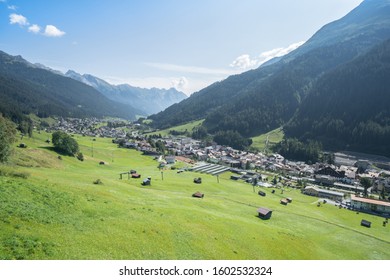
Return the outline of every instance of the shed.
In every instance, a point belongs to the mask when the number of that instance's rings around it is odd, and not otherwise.
[[[363,219],[361,221],[361,226],[364,226],[370,228],[371,226],[371,222]]]
[[[199,176],[198,178],[194,178],[194,183],[200,184],[202,181],[202,180]]]
[[[142,186],[151,185],[151,177],[146,178],[148,179],[142,180],[144,181],[140,184],[144,185]]]
[[[288,200],[284,198],[285,199],[281,199],[280,202],[282,205],[287,205],[288,204]]]
[[[133,178],[140,178],[141,176],[141,175],[136,173],[132,173],[131,176]]]
[[[198,191],[199,192],[197,192],[191,195],[193,196],[191,197],[202,198],[204,197],[204,194]]]
[[[266,196],[266,193],[262,191],[258,191],[258,194],[261,196]]]
[[[261,207],[257,209],[259,219],[260,218],[266,220],[266,219],[270,219],[272,214],[272,211],[271,210],[266,208]]]

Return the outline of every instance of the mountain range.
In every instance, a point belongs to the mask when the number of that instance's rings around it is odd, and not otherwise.
[[[66,76],[84,83],[94,88],[111,100],[132,106],[144,112],[144,115],[148,115],[157,113],[165,109],[175,103],[178,103],[188,97],[184,93],[176,90],[175,88],[165,89],[152,88],[150,89],[135,87],[127,84],[113,85],[97,77],[87,74],[82,75],[74,71],[70,70],[64,74]]]
[[[356,8],[342,18],[326,25],[313,35],[305,44],[281,58],[261,66],[257,69],[233,76],[199,91],[183,101],[168,108],[161,113],[150,116],[153,125],[159,129],[199,119],[205,119],[202,126],[210,133],[216,134],[221,131],[235,131],[245,137],[252,137],[284,125],[287,137],[295,137],[301,139],[320,139],[326,148],[354,148],[366,152],[368,144],[363,145],[365,125],[376,126],[382,135],[390,126],[390,110],[367,105],[368,99],[386,107],[390,105],[390,89],[384,81],[389,63],[386,57],[387,41],[390,37],[390,0],[365,0]],[[343,139],[332,133],[325,133],[324,127],[343,121],[348,130],[361,135],[360,140],[350,143],[346,132]],[[389,146],[381,141],[379,151],[386,150]],[[381,139],[390,139],[386,133]],[[321,126],[316,125],[321,122]]]

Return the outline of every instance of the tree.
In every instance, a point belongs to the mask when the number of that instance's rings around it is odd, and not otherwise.
[[[60,151],[66,154],[73,156],[79,152],[79,147],[77,141],[70,136],[64,132],[60,131],[57,131],[52,134],[52,142],[55,148]]]
[[[366,197],[368,196],[368,192],[367,192],[370,187],[372,186],[372,182],[369,178],[365,177],[364,177],[360,179],[360,182],[363,188],[364,188],[364,193],[362,194]]]
[[[12,144],[16,139],[16,135],[17,131],[15,127],[15,124],[9,120],[5,118],[0,114],[0,162],[6,162],[12,150]]]

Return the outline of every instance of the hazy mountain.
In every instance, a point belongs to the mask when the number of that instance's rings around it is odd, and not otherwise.
[[[128,119],[135,119],[135,115],[141,113],[140,110],[110,100],[93,88],[84,84],[64,76],[57,74],[51,70],[42,69],[42,66],[32,64],[24,59],[20,56],[12,56],[0,51],[0,112],[10,117],[15,120],[20,120],[23,114],[33,113],[43,117],[52,115],[68,117],[89,117],[93,116],[98,117],[109,116],[120,117]]]
[[[82,82],[93,87],[110,99],[121,103],[128,104],[145,112],[146,115],[157,113],[176,103],[180,102],[187,97],[185,94],[173,88],[168,89],[160,89],[156,88],[148,89],[130,86],[126,84],[118,85],[112,85],[101,79],[91,75],[87,74],[82,75],[71,70],[69,70],[65,75],[69,77]]]
[[[156,127],[167,127],[197,119],[205,118],[204,126],[211,132],[215,133],[219,131],[234,130],[247,137],[259,134],[280,126],[287,123],[310,93],[313,86],[320,77],[338,67],[355,59],[368,51],[376,45],[390,38],[390,0],[366,0],[346,16],[321,28],[317,33],[299,48],[276,61],[239,75],[232,76],[221,82],[212,85],[194,94],[185,100],[168,108],[164,111],[150,117]]]

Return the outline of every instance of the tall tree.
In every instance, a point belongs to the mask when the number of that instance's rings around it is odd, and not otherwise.
[[[12,149],[12,144],[16,139],[16,135],[17,131],[14,123],[5,118],[0,114],[0,162],[6,162],[8,158],[11,153]]]

